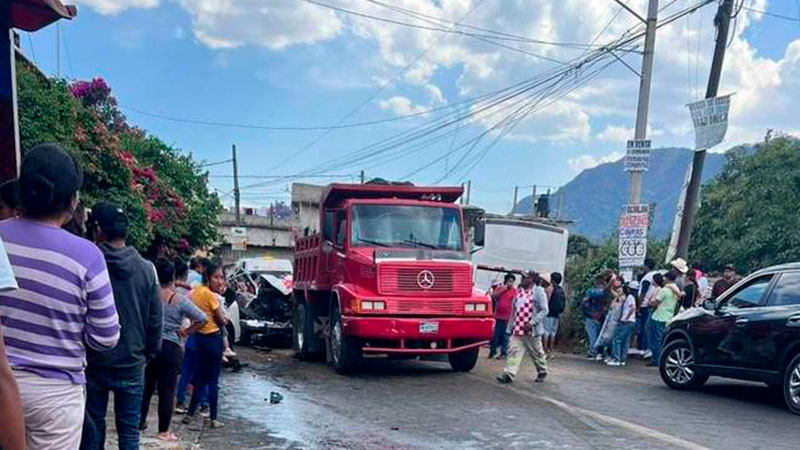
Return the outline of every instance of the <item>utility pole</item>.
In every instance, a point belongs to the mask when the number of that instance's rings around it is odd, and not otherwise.
[[[515,186],[514,189],[514,194],[512,207],[511,211],[513,214],[513,211],[517,204],[518,200],[518,198],[519,186]]]
[[[471,180],[468,180],[466,186],[466,204],[468,205],[470,204],[471,186]]]
[[[60,42],[61,32],[60,27],[60,23],[56,23],[56,59],[57,77],[60,77],[60,62],[61,60],[60,55],[61,47]]]
[[[362,170],[360,172],[360,182],[362,185],[365,184],[365,172],[366,171]]]
[[[238,178],[238,165],[236,149],[236,145],[234,143],[232,146],[232,159],[233,173],[234,191],[235,213],[235,217],[237,225],[241,224],[240,198],[240,194]]]
[[[690,181],[686,191],[684,207],[684,213],[681,219],[681,226],[677,246],[676,256],[687,260],[692,229],[699,204],[698,200],[701,183],[701,179],[707,150],[694,151],[692,166],[692,171]],[[705,99],[717,97],[728,37],[730,23],[733,7],[733,0],[723,0],[714,19],[717,30],[716,42]]]
[[[531,203],[531,208],[530,213],[531,217],[535,217],[536,215],[536,197],[537,187],[535,184],[532,186]]]
[[[659,0],[649,0],[647,17],[645,21],[646,27],[644,49],[640,81],[634,140],[646,140],[650,92],[654,55],[654,51]],[[641,204],[642,181],[643,171],[630,171],[630,186],[628,204]],[[629,11],[642,21],[642,18],[626,7]]]

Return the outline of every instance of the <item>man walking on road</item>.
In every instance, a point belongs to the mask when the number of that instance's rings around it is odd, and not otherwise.
[[[537,372],[536,382],[543,382],[547,374],[547,365],[542,340],[544,330],[543,321],[548,312],[548,303],[546,294],[543,288],[537,284],[538,277],[534,272],[524,277],[514,301],[512,315],[508,325],[511,335],[509,346],[509,353],[503,374],[497,378],[500,383],[507,384],[513,382],[526,355],[530,355]]]
[[[96,237],[108,265],[113,293],[122,328],[119,343],[113,351],[103,353],[89,352],[87,360],[87,413],[98,428],[97,442],[89,448],[104,449],[106,429],[106,415],[110,391],[114,393],[115,416],[120,450],[138,449],[140,413],[144,387],[144,369],[146,362],[158,354],[161,346],[163,321],[159,285],[154,266],[139,255],[135,248],[125,245],[129,227],[128,218],[119,207],[103,202],[93,208],[92,215],[96,228]]]
[[[498,346],[501,350],[498,359],[507,357],[508,347],[508,340],[507,327],[508,321],[511,315],[513,301],[517,295],[517,290],[514,286],[516,279],[515,275],[511,273],[507,273],[504,278],[504,283],[493,291],[491,296],[494,304],[495,318],[495,328],[493,337],[490,343],[489,359],[493,358],[497,353]]]

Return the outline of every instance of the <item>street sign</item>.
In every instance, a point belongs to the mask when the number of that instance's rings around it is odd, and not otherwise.
[[[731,95],[721,96],[702,100],[688,104],[694,126],[695,134],[695,151],[710,149],[723,141],[727,131]]]
[[[635,205],[625,205],[623,213],[620,218],[618,255],[620,271],[623,275],[629,281],[635,268],[642,266],[646,257],[647,251],[647,235],[650,209],[648,204],[637,204]]]
[[[632,172],[638,172],[647,171],[649,167],[649,163],[651,148],[651,140],[646,140],[639,139],[635,140],[628,140],[625,161],[625,171]]]

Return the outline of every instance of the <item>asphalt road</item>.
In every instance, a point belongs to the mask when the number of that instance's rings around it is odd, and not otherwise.
[[[371,360],[362,374],[350,378],[337,375],[324,364],[299,362],[285,352],[264,353],[240,348],[241,359],[250,365],[239,373],[226,373],[222,378],[221,418],[228,426],[222,430],[194,429],[177,431],[193,441],[191,448],[216,449],[521,449],[533,448],[604,449],[701,448],[724,449],[800,449],[800,417],[792,415],[783,408],[779,394],[762,385],[714,378],[699,392],[676,392],[663,385],[655,369],[646,368],[637,360],[622,368],[612,368],[573,356],[559,355],[551,361],[550,375],[544,384],[532,384],[531,367],[523,366],[523,376],[512,386],[499,385],[493,378],[502,371],[502,362],[482,360],[472,374],[453,374],[446,363],[411,361]],[[272,405],[267,401],[272,390],[285,396],[280,404]]]

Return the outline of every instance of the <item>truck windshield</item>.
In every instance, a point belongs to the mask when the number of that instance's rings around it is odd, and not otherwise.
[[[366,246],[420,248],[426,248],[448,250],[462,250],[462,240],[460,216],[456,208],[390,205],[356,205],[353,209],[351,242],[352,246]]]

